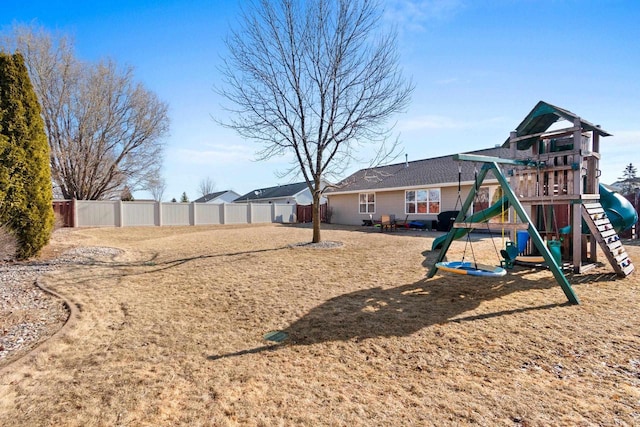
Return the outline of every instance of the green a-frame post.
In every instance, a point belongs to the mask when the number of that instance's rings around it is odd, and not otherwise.
[[[475,197],[477,190],[485,179],[488,172],[492,171],[501,186],[503,193],[508,199],[509,203],[513,207],[521,222],[528,224],[527,231],[533,243],[543,257],[568,300],[571,304],[579,304],[579,301],[570,284],[544,242],[538,231],[532,223],[530,218],[508,183],[497,164],[510,164],[520,166],[538,166],[535,162],[523,160],[514,160],[488,156],[465,154],[458,154],[453,157],[455,160],[481,162],[484,164],[477,176],[475,185],[473,186],[456,218],[455,222],[459,223],[463,221]],[[431,278],[435,275],[438,269],[436,265],[443,260],[454,238],[456,229],[452,228],[443,243],[438,257],[430,269],[427,277]]]

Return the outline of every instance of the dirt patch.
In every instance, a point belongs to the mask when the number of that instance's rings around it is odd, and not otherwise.
[[[47,342],[46,348],[11,365],[0,377],[0,425],[424,425],[638,425],[640,421],[640,321],[637,316],[639,275],[617,280],[608,264],[570,279],[583,305],[571,306],[549,271],[518,267],[500,280],[440,274],[426,281],[426,268],[438,255],[428,250],[437,234],[363,233],[354,228],[333,227],[322,232],[324,240],[343,244],[334,250],[306,250],[296,245],[312,238],[310,229],[270,225],[258,227],[175,227],[73,230],[55,238],[48,250],[57,255],[72,247],[89,246],[119,249],[111,254],[66,263],[43,275],[43,282],[79,307],[77,321],[65,334]],[[487,237],[473,240],[476,261],[487,264],[498,262],[493,243]],[[460,259],[465,242],[455,242],[447,259]],[[272,330],[287,338],[278,343],[263,339]],[[627,246],[632,259],[640,261],[640,247]]]

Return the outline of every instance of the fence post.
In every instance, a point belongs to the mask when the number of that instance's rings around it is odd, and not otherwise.
[[[195,226],[196,224],[196,209],[195,211],[196,206],[195,202],[191,202],[190,205],[190,225]]]
[[[247,205],[247,218],[248,224],[252,224],[253,222],[253,214],[252,203],[248,202]]]
[[[221,225],[225,224],[226,212],[227,208],[227,204],[228,203],[224,202],[222,204],[220,216],[220,223]]]
[[[158,226],[162,226],[162,202],[160,201],[156,201],[155,206],[155,225]]]
[[[71,227],[77,227],[78,221],[78,216],[77,212],[76,199],[74,198],[73,197],[71,201],[72,213],[72,222]]]
[[[117,216],[116,221],[118,227],[123,227],[123,203],[122,199],[117,201],[116,218]]]

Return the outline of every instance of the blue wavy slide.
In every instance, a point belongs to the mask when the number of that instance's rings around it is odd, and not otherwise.
[[[600,202],[613,227],[618,233],[626,230],[632,227],[638,220],[638,215],[633,205],[624,197],[618,193],[609,190],[600,183],[599,191],[600,195]]]

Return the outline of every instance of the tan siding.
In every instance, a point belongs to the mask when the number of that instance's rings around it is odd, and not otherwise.
[[[329,195],[329,205],[333,210],[332,222],[336,224],[351,225],[361,225],[363,220],[369,219],[369,214],[360,214],[358,211],[358,193],[348,194]],[[395,215],[397,219],[403,220],[408,216],[405,212],[405,190],[397,190],[395,191],[376,191],[376,209],[372,216],[374,220],[380,219],[380,215],[389,214]],[[461,199],[458,203],[458,186],[441,187],[441,212],[453,210],[459,210],[466,199],[473,185],[463,185],[461,189]],[[410,220],[433,220],[437,219],[437,214],[417,214],[411,213],[408,218]],[[491,184],[490,189],[491,196],[497,186]]]
[[[343,195],[329,195],[329,206],[332,210],[332,223],[347,225],[361,225],[363,219],[369,219],[369,214],[358,214],[358,194],[345,194]]]
[[[471,187],[472,186],[463,186],[461,193],[461,202],[458,202],[458,195],[457,186],[455,187],[446,187],[441,190],[441,212],[442,212],[460,209],[461,205],[466,198]]]
[[[376,193],[376,209],[378,213],[376,219],[380,219],[380,216],[388,214],[393,215],[398,219],[405,217],[404,210],[404,191],[394,191],[390,192],[380,192]]]

